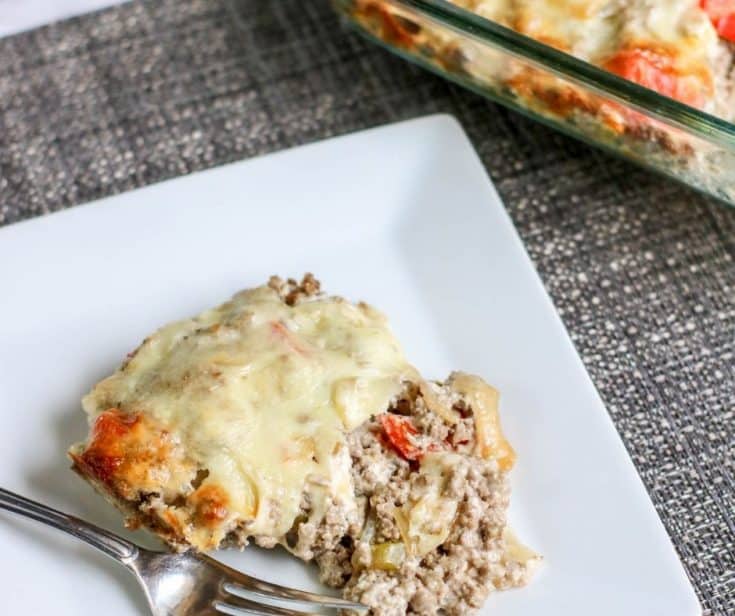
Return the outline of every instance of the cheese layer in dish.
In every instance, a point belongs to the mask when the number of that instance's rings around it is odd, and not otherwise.
[[[453,4],[669,97],[730,121],[735,119],[735,0],[450,0]],[[419,52],[450,72],[471,76],[481,83],[501,83],[527,102],[541,101],[557,115],[567,116],[579,111],[597,113],[608,127],[618,132],[631,132],[651,136],[641,128],[642,118],[613,104],[523,62],[515,62],[452,32],[414,21],[410,13],[386,0],[355,0],[354,14],[372,31],[392,45]]]
[[[733,91],[733,66],[735,34],[735,3],[731,0],[451,0],[455,4],[556,48],[592,63],[672,98],[728,119],[735,118]]]
[[[145,525],[176,549],[208,550],[230,545],[282,546],[305,560],[316,560],[325,583],[345,588],[345,595],[371,605],[374,614],[464,613],[478,607],[491,590],[524,584],[537,557],[509,536],[504,520],[509,498],[507,476],[516,456],[500,430],[496,391],[475,376],[455,372],[444,384],[424,381],[405,358],[383,315],[367,305],[321,294],[318,282],[309,274],[299,283],[272,278],[268,285],[241,292],[227,302],[196,317],[165,326],[142,342],[113,375],[98,383],[82,402],[91,424],[89,439],[69,450],[75,470],[124,511],[131,526]],[[437,577],[437,566],[452,572]]]

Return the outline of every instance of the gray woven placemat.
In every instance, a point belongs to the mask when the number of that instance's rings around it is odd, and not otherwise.
[[[461,121],[484,160],[626,444],[709,614],[735,614],[735,212],[548,130],[425,73],[362,41],[339,23],[325,0],[163,0],[130,4],[0,41],[0,223],[10,223],[174,176],[359,129],[437,111],[451,112]]]

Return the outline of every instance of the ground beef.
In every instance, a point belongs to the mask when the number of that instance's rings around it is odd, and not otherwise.
[[[300,282],[295,279],[291,278],[284,280],[277,276],[271,276],[267,285],[278,293],[285,303],[292,306],[306,298],[316,296],[320,294],[321,286],[320,282],[310,273],[306,273]]]
[[[398,572],[378,571],[363,569],[352,576],[345,588],[345,596],[372,606],[374,615],[397,616],[401,614],[435,614],[441,611],[448,614],[463,614],[479,607],[492,589],[522,584],[526,578],[513,576],[504,561],[503,533],[509,494],[507,482],[493,463],[473,461],[457,469],[447,487],[447,495],[458,497],[460,504],[450,534],[440,547],[420,560],[410,558]],[[388,492],[399,501],[403,500],[402,493],[378,487],[380,493]]]
[[[353,432],[348,439],[352,461],[352,479],[360,511],[350,522],[344,518],[345,513],[335,506],[320,524],[302,522],[298,528],[298,543],[293,551],[303,558],[315,560],[319,567],[321,582],[342,589],[345,597],[369,605],[373,616],[468,614],[479,608],[490,592],[523,585],[528,581],[530,566],[508,559],[504,535],[509,497],[507,474],[501,471],[494,460],[483,460],[473,455],[476,443],[471,409],[443,384],[435,386],[445,402],[449,400],[460,421],[452,426],[427,407],[417,386],[410,384],[388,412],[410,418],[417,430],[416,439],[463,455],[449,471],[441,495],[458,504],[447,538],[436,548],[424,556],[407,556],[399,570],[390,571],[371,568],[371,550],[375,544],[400,543],[403,538],[394,512],[408,502],[416,502],[430,490],[430,482],[414,462],[404,459],[386,440],[378,416]]]

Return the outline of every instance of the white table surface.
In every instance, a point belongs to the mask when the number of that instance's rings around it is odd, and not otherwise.
[[[123,0],[0,0],[0,37],[26,30],[69,17],[104,8],[116,4],[122,3]]]

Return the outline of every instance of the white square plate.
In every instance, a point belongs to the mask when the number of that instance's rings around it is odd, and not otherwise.
[[[482,612],[496,616],[695,616],[701,610],[678,559],[604,407],[570,341],[482,165],[458,124],[447,116],[435,116],[386,127],[184,177],[0,230],[0,484],[148,543],[145,533],[125,533],[119,515],[68,469],[65,448],[87,434],[79,399],[97,379],[109,373],[146,334],[168,321],[186,317],[276,273],[291,275],[315,271],[328,291],[371,302],[387,313],[412,362],[427,376],[442,378],[454,367],[481,374],[500,389],[503,424],[520,458],[513,475],[512,524],[520,536],[547,559],[529,588],[491,596]],[[0,512],[0,612],[78,616],[146,613],[142,596],[125,570],[87,547],[27,521]],[[249,549],[220,554],[228,563],[270,580],[302,587],[315,586],[313,571],[283,554]]]

